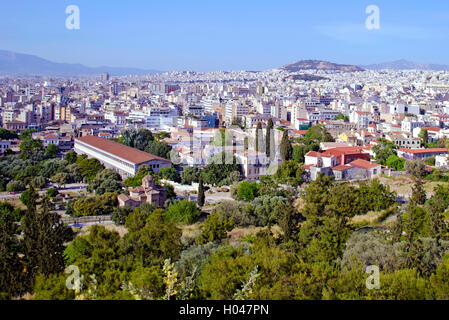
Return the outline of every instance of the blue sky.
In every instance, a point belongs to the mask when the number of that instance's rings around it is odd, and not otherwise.
[[[224,1],[208,0],[130,0],[126,1],[106,0],[12,0],[0,4],[0,49],[36,55],[57,62],[81,63],[90,66],[112,66],[135,67],[163,70],[190,70],[203,71],[226,70],[261,70],[276,67],[303,59],[317,59],[349,64],[367,64],[395,60],[403,58],[418,62],[449,64],[449,0],[408,1],[388,0],[339,0],[292,1],[284,0],[230,0]],[[81,30],[66,30],[66,7],[73,4],[80,8]],[[364,11],[368,5],[377,5],[380,10],[380,30],[369,30],[365,29],[365,21],[368,16]]]

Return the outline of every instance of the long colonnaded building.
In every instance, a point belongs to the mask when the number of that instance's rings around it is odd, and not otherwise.
[[[75,139],[74,151],[78,154],[84,154],[91,158],[95,158],[101,162],[106,168],[116,170],[123,178],[134,177],[138,170],[141,165],[147,165],[152,169],[155,174],[159,173],[160,169],[166,167],[171,167],[172,163],[168,160],[139,150],[110,140],[94,136],[86,136]]]

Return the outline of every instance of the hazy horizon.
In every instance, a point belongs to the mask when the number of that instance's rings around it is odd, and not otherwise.
[[[13,52],[34,55],[57,63],[79,63],[89,67],[105,66],[162,70],[191,70],[201,72],[225,70],[265,70],[302,60],[322,60],[340,64],[363,65],[375,64],[403,59],[414,62],[449,65],[449,59],[445,53],[449,50],[448,33],[449,5],[443,1],[408,1],[402,4],[385,1],[346,1],[338,3],[328,0],[312,3],[300,1],[229,1],[225,3],[174,0],[169,3],[137,0],[126,4],[102,1],[75,0],[54,2],[45,0],[37,2],[18,1],[3,4],[0,13],[0,36],[2,40],[1,49]],[[364,10],[372,3],[380,8],[380,30],[368,30],[365,26],[365,20],[369,15]],[[80,10],[80,30],[68,30],[65,26],[67,15],[65,11],[68,5],[77,5]]]

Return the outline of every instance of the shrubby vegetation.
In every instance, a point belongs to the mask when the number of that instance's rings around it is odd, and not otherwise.
[[[79,197],[76,201],[69,203],[68,211],[75,217],[86,216],[93,216],[113,214],[112,213],[118,204],[117,199],[117,194],[115,193],[107,192],[103,194],[95,196],[83,196]]]
[[[232,194],[236,201],[223,201],[215,205],[203,223],[196,224],[200,218],[200,211],[195,203],[185,200],[168,201],[165,209],[146,204],[134,209],[117,207],[117,194],[101,186],[108,180],[121,184],[118,175],[91,162],[88,166],[87,158],[70,155],[61,161],[52,161],[47,164],[17,158],[7,177],[11,182],[14,173],[31,179],[38,176],[51,178],[74,165],[82,178],[90,181],[90,190],[98,192],[95,196],[75,198],[69,203],[67,213],[73,216],[112,214],[112,219],[127,231],[121,235],[102,226],[92,226],[88,231],[73,238],[72,231],[63,225],[58,215],[51,213],[51,200],[46,197],[39,199],[32,185],[22,196],[27,209],[24,213],[8,204],[0,203],[0,296],[13,299],[29,292],[37,299],[347,299],[449,299],[449,228],[447,222],[449,203],[449,186],[438,185],[429,199],[423,191],[424,167],[420,162],[405,162],[404,169],[413,175],[413,191],[409,204],[398,209],[395,193],[375,179],[361,184],[338,183],[329,177],[319,176],[317,180],[304,185],[299,164],[292,161],[284,162],[275,176],[265,177],[258,182],[240,182],[237,173],[233,178]],[[217,172],[226,169],[228,173],[238,172],[235,162],[228,168],[218,165],[201,170],[185,168],[180,180],[204,179],[207,184],[221,184],[228,179]],[[85,279],[78,290],[66,290],[64,268],[72,264],[78,266]],[[366,290],[366,266],[375,264],[381,268],[380,290]],[[369,213],[377,213],[372,226],[359,229],[353,218]],[[328,138],[322,129],[312,129],[307,138],[314,142]],[[257,230],[240,237],[236,228],[244,228],[257,226]],[[133,184],[151,171],[144,166]],[[150,138],[132,140],[137,144]],[[80,170],[79,163],[87,165]]]
[[[137,130],[133,129],[126,129],[121,132],[121,136],[119,142],[126,145],[149,153],[163,158],[170,159],[170,153],[172,149],[168,144],[160,140],[164,138],[164,135],[153,136],[152,132],[148,130],[144,129]]]

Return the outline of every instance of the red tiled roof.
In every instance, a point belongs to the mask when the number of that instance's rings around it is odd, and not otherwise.
[[[159,157],[119,143],[109,140],[89,135],[76,139],[75,142],[78,141],[88,144],[96,148],[131,162],[137,164],[153,160],[159,160],[169,162],[169,160]]]
[[[313,151],[311,151],[307,153],[306,156],[313,157],[319,157],[317,158],[321,157],[330,158],[335,155],[325,153],[321,153]]]
[[[345,165],[339,165],[334,167],[333,166],[332,170],[339,171],[343,171],[348,169],[352,167]]]
[[[57,139],[60,137],[51,134],[49,135],[44,136],[44,139]]]
[[[421,127],[422,130],[425,129],[428,131],[433,131],[438,132],[442,129],[439,128],[431,127]]]
[[[437,148],[419,149],[415,149],[401,148],[398,150],[407,153],[417,154],[434,153],[441,153],[448,152],[448,149],[446,148]]]
[[[356,167],[364,169],[371,169],[380,166],[380,164],[375,164],[365,160],[359,159],[353,161],[352,162],[348,164],[353,167]]]
[[[326,154],[327,153],[337,156],[349,154],[357,154],[362,152],[362,148],[360,147],[337,147],[339,148],[334,148],[326,150]]]

